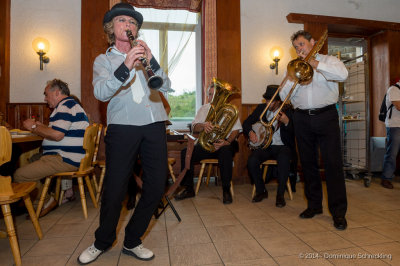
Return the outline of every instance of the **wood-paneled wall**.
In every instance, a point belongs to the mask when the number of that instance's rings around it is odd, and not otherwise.
[[[94,97],[92,84],[93,74],[93,65],[95,58],[99,55],[104,53],[108,47],[108,43],[102,26],[103,16],[109,9],[109,0],[82,0],[82,4],[81,11],[82,15],[81,28],[81,101],[84,108],[90,117],[91,120],[98,123],[106,124],[106,116],[107,104],[99,101]]]
[[[49,119],[51,112],[51,110],[46,103],[7,103],[6,108],[7,108],[6,113],[6,117],[9,124],[14,128],[23,129],[21,130],[26,130],[21,123],[28,118],[34,118],[47,126],[49,123]]]
[[[6,112],[6,103],[9,102],[10,88],[9,90],[10,76],[10,12],[11,0],[2,0],[0,3],[0,65],[1,69],[0,74],[0,110],[4,115]]]
[[[216,25],[217,47],[217,77],[230,83],[234,86],[241,89],[241,59],[240,6],[240,0],[218,0],[216,3],[216,15],[217,21]],[[243,183],[248,181],[246,165],[247,161],[246,152],[246,141],[242,135],[238,138],[239,144],[239,152],[235,155],[234,160],[233,179],[235,183]],[[237,106],[240,112],[242,110],[241,97],[238,95],[232,97],[231,103]]]

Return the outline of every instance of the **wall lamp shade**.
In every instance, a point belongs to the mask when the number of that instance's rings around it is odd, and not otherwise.
[[[39,55],[40,65],[40,70],[43,70],[43,63],[49,63],[49,58],[44,55],[49,51],[50,47],[49,41],[41,37],[36,37],[32,42],[32,46],[35,52]]]
[[[271,48],[270,53],[271,58],[274,62],[270,64],[270,69],[275,69],[275,74],[278,75],[278,63],[283,56],[283,52],[282,48],[278,47],[279,46],[275,46]]]

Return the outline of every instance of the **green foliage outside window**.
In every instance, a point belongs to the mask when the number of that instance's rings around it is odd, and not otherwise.
[[[169,95],[168,97],[168,101],[170,105],[171,109],[170,115],[169,115],[172,121],[189,120],[193,120],[193,119],[195,115],[195,110],[196,100],[195,91],[191,92],[184,92],[183,94],[175,96],[173,95]]]

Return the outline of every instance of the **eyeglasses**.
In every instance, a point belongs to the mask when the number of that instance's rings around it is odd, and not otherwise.
[[[116,18],[115,21],[119,23],[126,23],[127,21],[127,20],[126,18]],[[138,27],[138,24],[135,20],[131,19],[129,20],[128,21],[131,25],[136,25],[134,26]]]

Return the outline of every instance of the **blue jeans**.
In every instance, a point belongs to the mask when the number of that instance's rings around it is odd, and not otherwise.
[[[383,166],[382,179],[391,180],[393,179],[394,173],[396,169],[396,158],[398,153],[400,149],[400,127],[386,127],[387,135],[386,152],[384,158]]]

